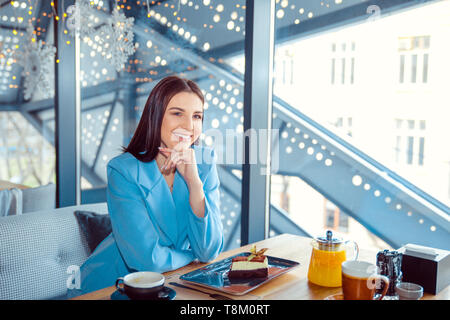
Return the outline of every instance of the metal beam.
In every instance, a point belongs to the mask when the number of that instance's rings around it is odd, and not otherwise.
[[[36,19],[37,19],[36,23],[34,27],[37,32],[38,28],[45,29],[48,33],[48,29],[50,25],[51,20],[51,16],[49,14],[43,15],[43,12],[48,13],[52,11],[51,6],[51,1],[39,1],[39,9],[36,15]],[[41,32],[40,31],[40,35],[37,35],[37,40],[39,41],[40,40],[45,41],[46,39],[47,33]]]
[[[270,205],[271,221],[271,225],[270,227],[280,233],[285,232],[310,237],[311,235],[289,218],[288,214],[282,209],[272,204]],[[226,193],[228,197],[230,197],[237,202],[240,203],[242,198],[239,192],[242,188],[242,179],[233,174],[230,166],[218,165],[218,173],[221,184],[220,189]],[[224,248],[230,249],[231,243],[234,237],[235,232],[238,232],[240,225],[240,219],[241,215],[237,215],[235,219],[230,227],[231,231]]]
[[[80,95],[79,88],[80,84],[79,71],[79,50],[76,49],[79,45],[79,35],[75,40],[64,34],[62,21],[64,21],[63,15],[69,6],[74,4],[74,0],[58,0],[54,2],[56,11],[59,17],[59,21],[54,20],[54,40],[57,51],[57,58],[60,62],[55,64],[55,129],[56,166],[57,208],[81,204],[81,167],[80,162],[81,158],[80,145]]]
[[[14,30],[22,32],[26,32],[26,28],[17,27],[13,25],[9,25],[1,24],[0,22],[0,29],[3,30],[12,30],[10,31]]]
[[[0,104],[0,112],[16,112],[20,111],[17,105],[9,104]]]
[[[91,167],[92,170],[94,170],[99,158],[100,153],[105,141],[106,134],[112,119],[116,106],[118,102],[119,90],[116,90],[115,96],[114,100],[110,109],[109,118],[108,116],[107,122],[104,127],[100,144],[97,149],[96,155],[93,163]]]
[[[352,217],[373,233],[395,248],[400,247],[407,243],[414,243],[448,250],[450,245],[450,210],[436,200],[430,201],[415,190],[409,188],[409,183],[350,144],[337,137],[326,129],[299,111],[286,104],[280,105],[276,99],[274,105],[276,116],[274,124],[280,125],[280,121],[289,122],[292,126],[287,130],[288,136],[297,138],[295,144],[290,143],[289,139],[280,139],[280,150],[291,148],[292,152],[280,156],[280,169],[279,174],[297,176],[332,202],[344,212]]]
[[[119,78],[113,81],[107,81],[97,85],[84,88],[81,89],[81,99],[84,100],[89,99],[106,94],[108,94],[120,88],[123,83],[123,78]],[[18,105],[23,111],[30,112],[37,112],[47,110],[53,108],[54,104],[54,98],[49,98],[51,99],[47,99],[19,104]],[[0,111],[4,107],[10,107],[14,105],[8,104],[0,105]]]
[[[54,132],[47,126],[43,123],[41,119],[35,115],[31,113],[19,110],[24,118],[39,132],[43,135],[44,139],[46,139],[50,144],[54,146],[54,142],[55,136]],[[81,169],[85,178],[91,183],[95,185],[101,185],[106,182],[96,174],[88,164],[83,160],[81,160]]]
[[[137,96],[136,91],[137,86],[134,81],[130,81],[124,89],[123,94],[123,142],[122,140],[123,145],[127,146],[131,140],[132,137],[137,126],[137,110],[135,109]]]
[[[244,139],[244,155],[242,187],[241,243],[243,245],[265,239],[269,234],[270,186],[270,176],[271,172],[270,161],[271,140],[268,134],[265,142],[258,138],[259,130],[272,130],[272,83],[274,43],[275,0],[246,0],[246,33],[244,103],[244,133],[250,133],[250,139]],[[250,154],[250,150],[254,150],[254,143],[258,152],[256,164],[250,164]]]
[[[128,145],[136,129],[138,120],[138,112],[136,107],[137,95],[136,91],[138,87],[136,82],[134,78],[127,77],[123,87],[122,85],[122,98],[124,102],[122,105],[123,107],[123,140],[122,142],[124,146]],[[132,64],[131,67],[130,73],[135,75],[137,71],[136,64]],[[135,60],[137,54],[136,50],[131,58],[130,56],[130,60]],[[139,42],[139,34],[136,37],[136,42]],[[112,116],[111,112],[110,119]]]
[[[435,1],[431,0],[413,1],[409,0],[370,0],[338,10],[334,10],[330,13],[317,15],[313,18],[305,20],[298,24],[292,24],[276,29],[275,34],[275,39],[276,45],[295,39],[299,39],[322,32],[328,31],[335,28],[365,20],[370,16],[366,9],[371,5],[377,5],[381,11],[381,15],[385,15],[394,11],[404,9],[421,3]],[[209,50],[208,55],[216,58],[227,58],[244,52],[245,40],[237,41],[218,47]]]
[[[172,55],[188,61],[194,65],[199,66],[204,71],[210,73],[241,85],[244,83],[242,75],[236,75],[226,70],[222,66],[218,66],[216,63],[211,62],[205,57],[199,55],[195,52],[187,49],[184,47],[180,46],[179,50],[170,51]],[[134,28],[135,34],[145,39],[150,39],[155,44],[162,48],[176,47],[180,45],[167,38],[167,37],[156,32],[151,33],[144,31],[148,29],[148,25],[139,20],[135,22]],[[107,17],[104,13],[99,13],[105,18]]]

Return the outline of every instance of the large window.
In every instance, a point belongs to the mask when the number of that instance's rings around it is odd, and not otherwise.
[[[448,206],[450,202],[449,191],[450,158],[445,137],[450,136],[449,128],[442,118],[448,112],[447,93],[444,86],[450,51],[446,38],[450,35],[450,29],[446,18],[450,13],[450,1],[439,1],[402,10],[385,16],[379,15],[353,23],[342,22],[331,26],[326,25],[337,17],[349,14],[349,7],[357,4],[350,1],[337,2],[319,6],[301,1],[277,1],[275,66],[285,59],[288,51],[293,67],[293,82],[287,84],[277,79],[284,78],[277,66],[274,70],[274,95],[328,129],[366,154]],[[315,166],[306,161],[297,173],[288,167],[281,168],[283,173],[272,180],[271,201],[286,211],[289,217],[312,234],[322,233],[326,229],[332,229],[353,238],[363,245],[383,247],[387,245],[328,199],[315,190],[313,181],[302,182],[302,170],[316,170]],[[303,150],[312,156],[310,161],[323,162],[326,168],[327,150],[317,142],[305,143],[306,139],[294,123],[285,123],[280,128],[280,136],[291,144],[284,150],[280,149],[280,157],[288,156],[298,149]],[[360,184],[370,193],[376,192],[375,197],[379,196],[380,191],[371,189],[370,184]],[[310,32],[312,26],[321,26],[319,33]],[[279,114],[274,114],[274,123],[278,123]],[[387,197],[386,203],[393,200]],[[297,166],[293,161],[291,167]]]
[[[441,210],[450,204],[450,155],[446,139],[449,135],[447,91],[449,63],[449,29],[450,0],[430,1],[420,4],[402,1],[401,9],[396,1],[379,2],[380,7],[355,0],[323,1],[275,0],[275,40],[273,72],[273,128],[280,131],[272,149],[280,152],[271,159],[281,160],[271,179],[271,212],[277,214],[270,228],[271,235],[285,231],[282,227],[295,225],[310,234],[321,234],[328,228],[341,232],[363,244],[388,247],[361,222],[349,196],[347,208],[326,191],[334,189],[350,195],[357,190],[340,188],[340,172],[354,170],[350,183],[395,208],[405,208],[378,186],[367,182],[358,170],[367,158],[383,167],[411,190],[428,199],[429,194]],[[79,0],[75,8],[62,1],[36,1],[36,5],[21,1],[8,1],[1,5],[0,58],[0,179],[33,186],[55,182],[55,155],[54,68],[73,67],[78,56],[81,66],[75,84],[72,71],[60,76],[56,89],[70,82],[59,94],[72,105],[76,84],[80,89],[81,111],[81,184],[85,197],[82,201],[105,201],[106,164],[129,143],[150,92],[157,82],[165,76],[174,74],[197,81],[205,96],[205,117],[201,145],[216,148],[222,196],[222,220],[225,227],[226,249],[240,245],[240,222],[242,197],[242,142],[251,132],[243,132],[246,1],[222,1],[210,0],[126,1]],[[338,161],[330,140],[346,146],[360,158],[352,166],[336,168]],[[51,54],[55,28],[63,40],[57,53],[76,53],[75,57],[61,56],[56,61]],[[44,61],[38,61],[38,54],[19,54],[39,42],[47,49]],[[438,223],[415,219],[432,231],[440,231]],[[74,37],[74,27],[79,29],[79,44]],[[45,87],[31,91],[37,83]],[[319,130],[331,140],[321,139]],[[252,113],[257,118],[259,109],[253,108]],[[416,217],[411,209],[407,216]],[[39,78],[41,70],[47,77]]]
[[[48,15],[51,11],[50,6],[40,1],[31,3],[26,1],[8,1],[1,4],[0,19],[1,23],[0,32],[0,180],[4,180],[29,187],[36,187],[55,182],[54,122],[50,114],[53,113],[54,82],[54,66],[53,37],[49,36],[54,31]],[[28,25],[33,25],[33,29],[27,29]],[[40,56],[38,50],[44,53]]]
[[[221,189],[222,219],[225,231],[226,248],[240,246],[240,207],[241,195],[240,172],[234,169],[241,169],[241,161],[236,155],[240,145],[243,117],[243,78],[228,67],[224,59],[232,49],[236,50],[235,44],[244,41],[245,23],[245,1],[222,2],[214,1],[182,1],[173,0],[164,2],[150,1],[118,1],[118,14],[129,22],[134,18],[132,31],[125,36],[132,41],[129,54],[122,60],[123,67],[118,66],[108,48],[107,35],[113,37],[112,30],[105,29],[104,34],[94,32],[96,25],[102,26],[112,17],[116,8],[114,2],[96,1],[88,7],[90,12],[98,18],[97,25],[93,17],[94,30],[81,36],[81,87],[92,94],[82,100],[82,136],[83,190],[104,187],[106,180],[106,163],[121,152],[121,146],[127,146],[133,134],[152,88],[164,77],[173,74],[196,81],[200,86],[205,97],[205,114],[200,145],[215,148],[217,156],[219,175],[223,180]]]
[[[128,144],[139,120],[149,94],[159,80],[173,74],[196,81],[205,95],[205,114],[200,145],[215,148],[221,181],[222,220],[225,227],[226,249],[240,245],[241,169],[242,161],[239,157],[243,130],[243,107],[244,81],[243,74],[229,66],[227,58],[244,52],[246,0],[228,2],[211,0],[127,1],[78,0],[73,1],[7,1],[1,4],[0,55],[0,179],[32,187],[55,181],[55,120],[54,103],[55,65],[66,71],[59,79],[61,101],[73,106],[76,94],[80,94],[81,107],[80,122],[80,154],[82,202],[105,202],[106,168],[107,162],[122,152],[120,148]],[[59,55],[58,61],[46,51],[45,78],[31,77],[41,71],[36,48],[31,50],[27,60],[20,60],[15,53],[39,43],[52,46],[54,37],[53,22],[58,23]],[[43,90],[33,90],[35,83],[50,85]],[[79,73],[75,68],[78,57],[80,62]],[[75,167],[70,164],[64,170],[70,171]],[[76,178],[71,176],[70,185],[75,184]],[[76,120],[69,118],[71,126]],[[73,140],[67,150],[72,150]],[[77,84],[81,92],[75,92]],[[78,31],[79,43],[75,38]]]

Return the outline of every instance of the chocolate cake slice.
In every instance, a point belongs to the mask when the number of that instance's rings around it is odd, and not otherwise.
[[[231,279],[244,278],[264,278],[268,276],[268,261],[267,256],[261,255],[259,256],[249,256],[251,257],[240,256],[232,259],[232,262],[230,270],[228,273],[228,277]]]

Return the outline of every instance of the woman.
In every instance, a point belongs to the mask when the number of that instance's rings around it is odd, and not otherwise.
[[[203,148],[196,145],[202,130],[204,98],[198,86],[192,81],[172,76],[160,81],[151,92],[134,135],[128,147],[124,148],[124,153],[111,160],[107,167],[108,184],[107,189],[107,202],[113,231],[106,239],[102,241],[81,268],[81,289],[76,294],[81,294],[114,285],[116,279],[134,271],[154,271],[162,273],[182,267],[196,259],[205,262],[215,259],[223,247],[223,229],[220,216],[219,182],[212,149]]]

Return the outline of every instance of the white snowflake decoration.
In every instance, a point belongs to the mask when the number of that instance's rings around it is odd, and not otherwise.
[[[35,36],[33,27],[29,26],[27,29],[27,35],[28,41],[22,46],[22,50],[14,52],[14,58],[19,65],[23,67],[22,75],[25,79],[23,86],[24,86],[24,97],[26,100],[30,99],[35,91],[38,90],[43,94],[44,98],[48,98],[52,96],[53,73],[54,56],[56,52],[56,47],[49,45],[43,45],[42,40],[37,41]]]
[[[133,43],[134,36],[133,32],[134,18],[127,18],[124,14],[119,12],[116,7],[113,12],[112,17],[108,19],[108,23],[99,29],[100,38],[98,44],[103,47],[105,53],[105,57],[108,62],[115,67],[118,73],[123,69],[128,59],[128,56],[132,55],[135,51],[135,47]]]
[[[72,37],[74,37],[77,31],[81,37],[90,36],[95,30],[94,28],[98,21],[98,18],[95,14],[95,9],[91,6],[92,0],[77,0],[74,5],[69,6],[67,9],[67,16],[66,25],[69,32]]]

